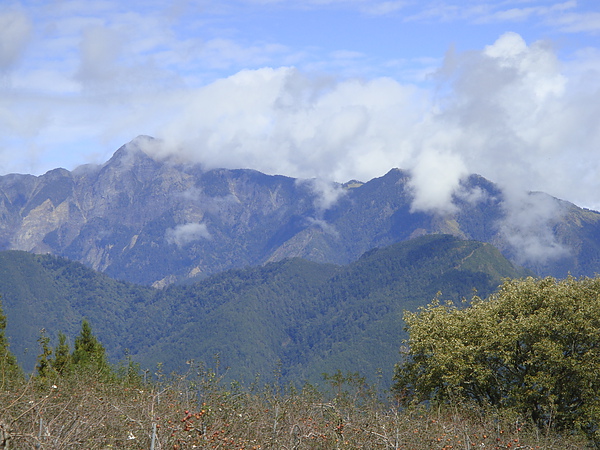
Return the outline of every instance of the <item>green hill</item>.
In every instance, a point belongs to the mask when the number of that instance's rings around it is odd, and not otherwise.
[[[72,337],[78,333],[83,318],[88,318],[114,360],[120,358],[131,343],[127,331],[131,322],[127,317],[144,317],[143,307],[159,293],[149,288],[116,281],[103,274],[94,271],[79,263],[48,255],[36,255],[19,251],[0,252],[0,292],[3,308],[8,317],[7,334],[11,343],[11,349],[27,371],[32,370],[38,353],[37,340],[43,327],[53,339],[60,330]]]
[[[403,335],[402,311],[428,303],[441,290],[443,299],[459,300],[477,290],[481,296],[494,291],[503,277],[522,277],[526,272],[516,268],[489,244],[463,240],[447,235],[429,235],[368,252],[351,265],[339,266],[291,258],[262,266],[224,272],[190,285],[174,285],[162,291],[113,280],[82,265],[48,255],[35,256],[24,252],[0,252],[0,291],[8,321],[7,332],[14,352],[27,370],[31,370],[38,352],[36,340],[42,327],[54,338],[59,330],[75,336],[83,317],[87,318],[113,361],[124,357],[126,349],[144,367],[154,368],[160,361],[166,370],[184,370],[188,360],[211,362],[218,353],[222,367],[229,367],[228,377],[250,381],[259,373],[264,381],[271,380],[276,368],[286,380],[319,380],[322,372],[355,371],[373,379],[380,368],[385,383],[389,383]]]

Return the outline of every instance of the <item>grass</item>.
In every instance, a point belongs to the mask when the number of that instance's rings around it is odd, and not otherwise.
[[[275,449],[280,450],[309,449],[582,449],[588,444],[584,437],[575,435],[562,436],[549,430],[541,430],[512,415],[478,409],[468,405],[398,408],[392,398],[381,399],[379,394],[367,387],[355,376],[327,378],[332,384],[326,393],[309,384],[299,389],[289,387],[227,384],[213,371],[194,366],[186,376],[166,376],[159,373],[152,382],[144,382],[140,376],[122,375],[102,382],[94,373],[75,373],[48,381],[33,377],[0,389],[0,448],[23,449],[172,449]],[[10,447],[2,447],[2,430],[8,431]]]

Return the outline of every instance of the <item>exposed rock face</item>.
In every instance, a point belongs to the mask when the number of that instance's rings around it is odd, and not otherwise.
[[[487,180],[473,175],[464,189],[486,193],[476,202],[457,198],[458,211],[451,215],[440,216],[410,211],[411,197],[407,188],[408,174],[397,169],[364,184],[356,181],[334,186],[337,202],[326,201],[315,184],[281,176],[268,176],[252,170],[204,170],[199,166],[186,166],[155,160],[141,150],[140,140],[152,138],[140,137],[121,148],[103,166],[83,166],[71,172],[58,168],[39,177],[28,175],[9,175],[0,177],[0,248],[55,254],[79,261],[117,278],[161,287],[181,279],[204,276],[229,268],[299,256],[321,262],[348,263],[368,250],[427,233],[444,233],[493,243],[509,257],[517,258],[518,250],[498,223],[504,215],[501,193]],[[557,258],[528,266],[542,274],[565,275],[569,270],[573,275],[600,272],[600,214],[562,202],[563,212],[553,227],[554,239],[569,250]]]

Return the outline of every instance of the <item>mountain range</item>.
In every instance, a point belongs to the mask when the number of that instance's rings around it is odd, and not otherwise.
[[[251,170],[207,169],[198,164],[183,164],[171,159],[154,158],[143,150],[153,138],[141,136],[121,147],[106,164],[81,166],[74,170],[56,169],[40,176],[13,174],[0,176],[0,249],[52,254],[77,261],[117,279],[157,287],[164,287],[176,282],[197,280],[222,271],[298,257],[319,263],[348,264],[370,249],[389,245],[427,234],[442,233],[493,244],[513,263],[527,267],[540,276],[593,275],[600,271],[600,214],[540,193],[528,193],[516,207],[520,214],[511,214],[503,191],[490,181],[476,175],[468,177],[454,196],[452,209],[444,212],[415,210],[409,172],[394,168],[382,177],[363,182],[328,183],[317,180],[301,180],[279,175],[268,175]],[[539,220],[525,215],[537,205],[551,205],[554,212],[549,219]],[[543,251],[546,247],[551,250],[549,258]]]
[[[74,170],[56,169],[40,176],[13,174],[0,176],[0,293],[8,321],[7,333],[11,347],[27,371],[33,370],[42,327],[54,341],[59,330],[68,334],[72,342],[84,318],[89,320],[113,362],[128,354],[143,367],[182,371],[190,360],[209,362],[217,355],[232,378],[249,381],[257,374],[270,381],[275,370],[286,380],[315,380],[324,372],[339,370],[358,371],[374,380],[377,372],[388,383],[404,335],[402,313],[430,302],[440,292],[443,300],[469,299],[474,289],[483,297],[493,292],[504,277],[590,275],[600,272],[600,214],[535,191],[512,198],[492,182],[476,174],[464,179],[452,199],[452,206],[442,211],[416,209],[410,172],[395,168],[375,180],[337,183],[264,174],[250,169],[213,169],[168,158],[153,157],[145,149],[161,144],[143,135],[123,146],[105,164],[81,166]]]
[[[322,373],[359,372],[371,381],[389,386],[405,333],[402,317],[405,310],[415,310],[440,295],[440,301],[470,299],[475,289],[481,297],[492,293],[505,277],[516,278],[531,274],[511,264],[491,245],[447,235],[427,235],[386,247],[371,250],[349,265],[334,265],[293,258],[258,266],[229,270],[186,285],[173,284],[163,290],[114,280],[79,263],[51,255],[36,255],[21,251],[0,251],[0,290],[8,324],[6,332],[13,351],[28,372],[32,370],[40,350],[37,343],[42,327],[56,345],[58,331],[66,332],[72,345],[84,318],[88,319],[113,363],[128,356],[154,374],[160,362],[163,371],[185,371],[190,360],[212,365],[216,354],[231,379],[252,382],[258,374],[263,382],[273,382],[277,370],[282,380],[296,382],[318,382]]]

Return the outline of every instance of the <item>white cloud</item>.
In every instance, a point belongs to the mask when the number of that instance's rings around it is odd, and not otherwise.
[[[9,69],[18,61],[30,40],[33,26],[30,19],[24,12],[17,10],[0,12],[0,71]]]
[[[396,12],[401,10],[405,8],[409,3],[408,1],[400,0],[393,0],[389,1],[377,2],[373,4],[363,7],[363,11],[369,14],[378,15],[384,15]]]
[[[367,56],[360,52],[345,50],[338,50],[336,51],[331,53],[331,57],[335,59],[342,60],[351,60],[363,58]]]
[[[284,45],[271,43],[256,45],[245,46],[231,39],[215,38],[199,44],[193,51],[203,62],[211,68],[221,69],[241,66],[248,67],[266,65],[272,62],[276,55],[284,54],[289,50]]]
[[[549,261],[568,255],[568,249],[556,241],[552,228],[560,219],[564,213],[563,206],[555,199],[544,194],[538,193],[528,195],[520,191],[516,191],[509,195],[503,205],[506,216],[499,224],[501,233],[509,244],[517,262],[521,264],[530,263],[542,265]]]
[[[467,167],[458,154],[445,150],[438,150],[433,142],[424,148],[417,158],[416,164],[411,171],[411,178],[409,185],[412,189],[414,197],[411,207],[412,211],[419,211],[436,212],[442,214],[455,212],[456,208],[452,201],[453,194],[458,189],[461,179],[469,174]]]
[[[578,3],[574,0],[570,0],[563,2],[553,3],[549,5],[535,5],[522,7],[519,2],[512,2],[517,6],[505,8],[505,4],[500,4],[497,6],[490,6],[486,13],[481,15],[475,19],[478,23],[501,22],[521,22],[536,17],[544,21],[551,22],[564,15],[566,11],[576,8]]]
[[[544,42],[527,43],[516,33],[508,33],[478,52],[450,53],[438,74],[441,83],[440,94],[433,103],[426,92],[384,77],[365,81],[355,79],[341,80],[307,76],[295,68],[247,70],[173,98],[176,112],[158,134],[168,144],[164,147],[210,167],[250,167],[268,173],[281,173],[301,178],[314,178],[344,182],[351,178],[367,180],[396,167],[412,170],[415,209],[449,211],[453,208],[450,201],[462,178],[469,173],[479,173],[504,186],[517,186],[523,190],[540,190],[591,207],[600,206],[595,196],[596,189],[582,189],[577,186],[583,179],[595,187],[600,161],[594,156],[600,143],[600,130],[594,125],[600,109],[598,84],[580,83],[581,78],[597,79],[600,57],[597,53],[586,54],[572,63],[571,69],[558,61],[552,47]]]
[[[384,173],[392,167],[405,165],[407,152],[403,147],[411,133],[410,129],[422,114],[426,103],[423,93],[411,86],[403,86],[393,80],[382,78],[369,81],[351,80],[336,82],[332,79],[307,77],[294,68],[264,69],[251,71],[246,70],[191,92],[182,93],[181,103],[183,108],[158,135],[173,149],[177,149],[189,158],[213,167],[250,167],[268,173],[281,173],[301,178],[319,178],[344,181],[351,178],[367,179],[375,174]]]
[[[113,83],[118,82],[118,60],[120,55],[123,38],[117,31],[108,28],[96,26],[85,30],[83,34],[81,45],[81,61],[77,76],[83,83]]]
[[[211,239],[211,236],[205,224],[201,223],[187,223],[178,225],[176,227],[167,229],[165,234],[165,238],[168,243],[177,245],[180,248],[185,246],[193,242],[204,239]]]
[[[325,234],[327,234],[337,238],[339,237],[339,233],[334,225],[330,224],[324,220],[320,219],[316,219],[309,216],[308,221],[311,226],[319,229]]]
[[[535,201],[524,195],[529,190],[545,191],[560,198],[567,198],[583,204],[600,206],[595,193],[600,184],[590,180],[600,167],[595,154],[600,143],[600,133],[591,124],[600,112],[598,102],[599,91],[595,88],[583,98],[577,75],[568,78],[563,65],[559,63],[551,46],[541,41],[529,45],[516,33],[507,33],[480,52],[469,52],[457,55],[450,53],[439,75],[448,83],[446,93],[439,101],[439,109],[424,123],[423,131],[431,136],[423,141],[423,156],[417,163],[411,183],[416,191],[413,208],[446,211],[451,209],[448,195],[458,190],[460,180],[468,173],[478,173],[498,183],[504,192],[505,219],[498,226],[511,244],[520,261],[542,260],[564,255],[564,249],[554,240],[551,227],[563,212],[552,201],[536,196]],[[577,189],[584,179],[588,189]]]
[[[600,32],[600,12],[588,12],[586,13],[574,13],[561,15],[552,19],[552,24],[559,27],[560,31],[574,33],[585,32],[596,33]]]
[[[591,120],[597,108],[593,99],[576,98],[573,82],[564,75],[551,47],[541,41],[527,46],[519,36],[509,32],[481,52],[472,52],[449,57],[441,76],[450,81],[451,94],[443,99],[441,112],[433,117],[431,125],[436,129],[455,130],[445,142],[464,163],[470,172],[477,172],[506,186],[518,184],[523,189],[541,190],[563,198],[572,198],[573,186],[561,184],[565,177],[576,180],[578,170],[575,161],[567,165],[563,164],[564,154],[578,155],[574,160],[583,160],[592,155],[594,146],[600,142],[586,131],[584,137],[577,130],[586,130],[586,125],[575,123],[577,117],[581,120]],[[586,202],[594,201],[590,194]]]
[[[343,196],[348,192],[339,184],[328,180],[315,178],[306,180],[302,179],[297,182],[307,185],[316,197],[315,196],[314,204],[319,214],[321,214],[332,207]]]

